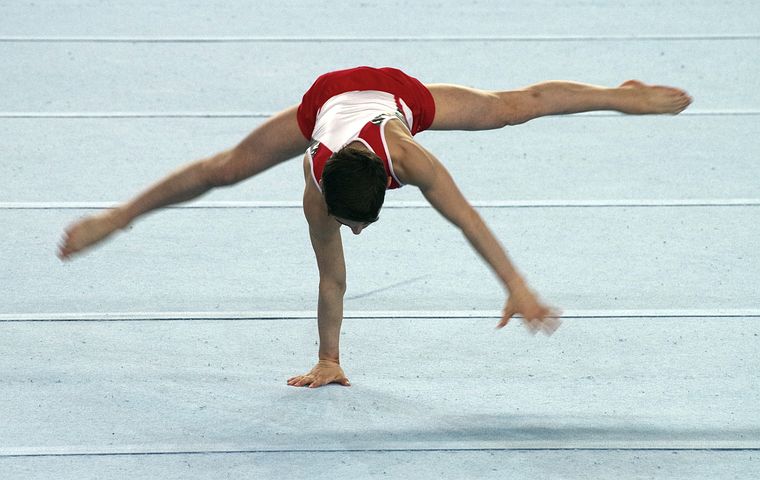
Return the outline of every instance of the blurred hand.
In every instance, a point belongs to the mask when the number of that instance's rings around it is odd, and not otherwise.
[[[288,385],[295,386],[308,386],[311,388],[315,388],[332,383],[338,383],[344,386],[350,386],[350,382],[346,377],[338,362],[327,360],[319,360],[319,362],[306,374],[293,377],[288,380]]]
[[[527,329],[534,335],[538,332],[541,331],[547,335],[553,334],[561,324],[561,311],[542,303],[531,289],[526,286],[521,286],[511,291],[503,312],[501,321],[497,324],[497,328],[502,328],[508,324],[511,318],[515,315],[519,315],[523,317],[523,322]]]

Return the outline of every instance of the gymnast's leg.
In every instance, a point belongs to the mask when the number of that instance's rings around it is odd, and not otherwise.
[[[549,81],[510,91],[489,91],[448,84],[426,84],[433,97],[437,108],[431,130],[480,130],[495,129],[510,125],[517,125],[542,116],[567,114],[601,110],[608,110],[631,114],[677,114],[686,109],[693,99],[684,91],[674,87],[651,86],[635,80],[630,80],[615,88],[610,88],[568,81]]]
[[[67,227],[57,253],[62,260],[105,239],[115,231],[126,227],[138,217],[153,210],[172,204],[188,201],[199,196],[216,187],[232,185],[300,154],[307,148],[308,142],[300,132],[297,121],[297,107],[293,106],[275,115],[253,131],[235,147],[212,156],[187,164],[166,176],[129,201],[115,208],[85,218]]]

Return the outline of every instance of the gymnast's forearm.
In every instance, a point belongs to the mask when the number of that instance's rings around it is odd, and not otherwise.
[[[512,263],[504,248],[496,238],[488,227],[478,214],[474,213],[472,217],[472,221],[467,225],[462,227],[462,231],[472,246],[491,268],[501,281],[506,290],[512,293],[516,290],[526,288],[526,282],[518,270]]]
[[[318,315],[319,345],[319,359],[332,361],[338,363],[340,358],[339,351],[339,345],[340,333],[343,315],[343,300],[345,288],[328,281],[321,281],[319,288]]]
[[[229,150],[210,157],[185,165],[151,186],[136,197],[115,209],[116,216],[122,229],[128,225],[137,218],[151,211],[174,204],[185,202],[197,198],[215,187],[229,184],[234,182],[225,180],[223,170],[231,154]]]

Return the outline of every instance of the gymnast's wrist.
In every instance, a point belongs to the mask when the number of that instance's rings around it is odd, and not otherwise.
[[[505,281],[505,288],[509,291],[507,292],[513,293],[517,291],[523,290],[528,288],[527,284],[523,278],[517,275]]]
[[[330,363],[340,365],[340,363],[339,354],[335,353],[322,353],[320,352],[318,359],[319,363]]]

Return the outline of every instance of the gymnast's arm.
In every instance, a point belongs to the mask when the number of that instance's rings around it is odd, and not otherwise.
[[[304,173],[306,185],[303,201],[304,213],[309,225],[309,232],[319,271],[318,317],[319,343],[319,361],[310,372],[290,378],[288,384],[294,386],[309,386],[313,388],[330,383],[339,383],[348,387],[349,382],[340,366],[339,342],[343,313],[343,300],[346,289],[346,271],[339,223],[329,215],[323,198],[312,180],[308,162],[304,160]]]
[[[409,137],[398,142],[394,154],[394,161],[398,163],[397,173],[403,182],[419,187],[424,196],[439,213],[460,229],[472,246],[488,264],[501,281],[509,295],[499,327],[505,326],[513,315],[518,314],[522,315],[528,328],[534,333],[542,329],[548,335],[558,328],[557,312],[551,308],[542,304],[513,265],[504,249],[477,212],[464,197],[443,165],[429,152]]]

